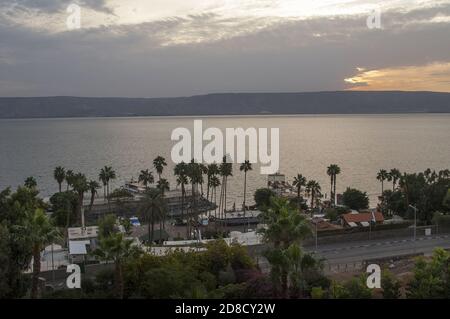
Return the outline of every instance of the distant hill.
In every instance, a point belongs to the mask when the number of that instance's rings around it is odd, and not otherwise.
[[[4,98],[0,98],[0,118],[30,118],[63,117],[115,117],[138,116],[184,116],[207,115],[247,115],[270,114],[371,114],[394,113],[450,113],[450,93],[416,92],[400,92],[396,91],[382,92],[358,92],[341,91],[337,92],[287,93],[231,93],[202,95],[189,97],[169,98],[96,98],[68,97]]]

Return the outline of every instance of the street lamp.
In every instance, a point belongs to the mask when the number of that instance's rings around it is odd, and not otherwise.
[[[416,249],[416,236],[417,220],[417,210],[418,210],[415,206],[411,205],[408,206],[414,210],[414,253]]]

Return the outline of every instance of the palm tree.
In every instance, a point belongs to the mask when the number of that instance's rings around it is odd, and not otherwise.
[[[222,211],[222,214],[224,214],[227,208],[227,185],[228,177],[233,175],[232,174],[232,163],[228,163],[227,160],[227,156],[224,156],[222,162],[219,167],[220,174],[222,177],[221,189],[221,193],[219,201],[220,202],[219,207],[219,215]]]
[[[315,180],[311,180],[307,183],[306,188],[307,193],[311,196],[311,215],[313,215],[314,204],[316,199],[320,198],[321,194],[321,188],[320,184],[316,181]]]
[[[97,189],[101,188],[100,187],[99,183],[96,181],[92,180],[88,182],[88,187],[90,191],[91,196],[90,201],[89,211],[91,211],[93,206],[95,197],[97,194]]]
[[[27,212],[23,227],[29,237],[32,249],[33,261],[32,287],[31,290],[31,298],[36,299],[38,295],[38,289],[39,277],[41,266],[41,256],[40,254],[47,244],[49,244],[56,239],[60,237],[56,227],[53,226],[50,220],[41,208]]]
[[[61,194],[62,190],[62,184],[64,181],[66,177],[66,173],[64,168],[60,166],[59,166],[55,168],[54,173],[54,178],[57,182],[59,187],[59,191]]]
[[[37,183],[35,178],[33,177],[29,177],[25,179],[24,186],[30,189],[35,189],[37,187]]]
[[[381,194],[385,193],[384,192],[384,181],[388,179],[388,174],[386,170],[382,169],[378,172],[377,177],[377,181],[378,179],[381,183],[382,190]]]
[[[103,185],[104,195],[104,199],[106,199],[107,195],[107,187],[108,181],[107,172],[104,167],[100,171],[99,175],[99,179],[102,183]]]
[[[394,192],[397,185],[398,180],[401,178],[401,173],[398,169],[394,168],[395,169],[391,169],[389,173],[389,180],[392,180],[393,184],[393,188],[392,191]]]
[[[309,226],[305,218],[294,209],[292,207],[287,199],[275,197],[271,198],[269,207],[264,210],[262,216],[267,226],[259,231],[263,234],[263,240],[274,246],[266,254],[271,264],[271,272],[272,278],[276,280],[281,286],[282,297],[286,297],[288,289],[288,268],[282,256],[292,244],[300,244],[302,240],[311,233]]]
[[[159,177],[159,181],[161,178],[161,177],[164,167],[168,165],[167,164],[165,158],[161,156],[158,156],[153,160],[153,164],[156,171]]]
[[[217,164],[216,163],[212,163],[207,166],[207,200],[209,200],[210,188],[211,188],[210,184],[211,178],[219,174],[219,168]]]
[[[331,181],[330,200],[330,203],[334,205],[335,205],[336,189],[336,185],[337,175],[340,174],[341,170],[339,166],[336,164],[331,164],[327,169],[327,173],[330,177]]]
[[[81,173],[77,173],[79,174],[74,175],[73,180],[73,184],[72,182],[73,189],[78,195],[77,216],[80,220],[80,224],[82,224],[83,219],[82,214],[82,210],[84,198],[84,193],[90,190],[89,184],[85,175]]]
[[[217,216],[216,217],[217,207],[217,197],[216,190],[219,185],[220,187],[220,181],[218,177],[214,175],[214,176],[211,177],[209,183],[209,188],[211,188],[211,202],[214,195],[215,216],[216,218]]]
[[[293,186],[297,188],[297,195],[298,201],[299,211],[301,211],[301,188],[305,186],[307,181],[305,177],[301,174],[299,174],[294,178],[293,185]]]
[[[155,213],[161,215],[161,211],[163,211],[165,207],[165,202],[160,191],[154,188],[149,188],[144,194],[143,205],[143,209],[144,217],[148,223],[148,241],[150,246],[153,242],[154,227],[155,217]]]
[[[181,186],[182,197],[181,210],[181,218],[183,222],[184,216],[184,209],[185,199],[186,193],[185,186],[188,182],[187,173],[187,165],[183,162],[180,163],[175,165],[174,170],[174,175],[178,178],[176,179],[177,185]],[[188,226],[188,224],[186,228],[187,233],[189,233]]]
[[[240,171],[244,171],[244,199],[243,204],[244,216],[245,218],[246,208],[246,192],[247,176],[247,172],[252,170],[252,165],[249,160],[245,160],[244,163],[242,163],[240,167]]]
[[[165,192],[170,190],[170,186],[168,181],[166,179],[162,178],[157,183],[157,188],[161,193],[163,199],[164,199],[165,193]],[[165,221],[166,213],[164,209],[163,209],[161,210],[160,211],[160,239],[162,239],[162,230],[165,229]]]
[[[74,172],[71,170],[67,170],[65,176],[66,181],[67,185],[67,189],[66,190],[68,191],[70,187],[71,186],[72,186],[74,176]]]
[[[190,163],[188,164],[187,173],[191,186],[192,193],[193,209],[193,214],[195,218],[196,222],[197,221],[199,216],[197,204],[197,197],[199,193],[198,189],[198,185],[199,185],[204,182],[203,181],[203,177],[202,170],[201,166],[192,159]]]
[[[138,181],[142,183],[146,187],[144,188],[148,188],[148,184],[150,184],[154,183],[154,180],[153,173],[147,169],[141,171],[139,177],[138,176]]]
[[[122,300],[124,295],[123,272],[123,264],[128,258],[137,256],[142,252],[135,246],[133,246],[133,241],[125,239],[123,233],[114,233],[109,236],[103,237],[98,241],[98,248],[93,252],[100,260],[107,261],[113,261],[115,266],[115,272],[114,270],[115,278],[114,282],[115,290],[115,295]]]

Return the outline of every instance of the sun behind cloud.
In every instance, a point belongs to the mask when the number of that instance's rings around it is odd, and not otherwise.
[[[421,66],[409,66],[371,70],[366,71],[362,68],[356,68],[360,72],[354,76],[343,80],[349,85],[348,90],[371,91],[393,90],[412,91],[425,91],[450,92],[450,62],[438,62]]]

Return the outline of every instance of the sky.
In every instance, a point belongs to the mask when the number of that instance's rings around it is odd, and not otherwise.
[[[68,0],[2,0],[0,8],[0,96],[168,97],[230,92],[296,92],[350,90],[390,90],[450,92],[450,0],[313,0]],[[68,7],[80,9],[80,26],[76,28],[76,11],[68,11]]]

